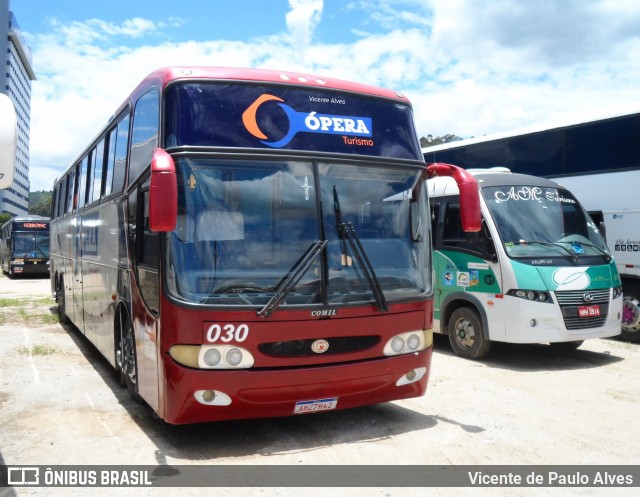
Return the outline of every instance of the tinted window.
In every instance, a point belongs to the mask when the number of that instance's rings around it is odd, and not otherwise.
[[[155,89],[148,92],[139,99],[135,109],[132,131],[132,139],[130,165],[130,171],[129,184],[135,181],[150,163],[153,151],[158,145],[159,98],[158,93]]]
[[[115,158],[115,152],[117,140],[117,128],[113,128],[109,133],[108,138],[108,149],[106,159],[105,170],[103,174],[103,195],[108,195],[112,192],[113,173]]]
[[[640,142],[638,138],[640,134],[640,116],[634,116],[608,120],[587,125],[568,128],[566,132],[566,155],[565,174],[621,169],[636,166],[640,161]]]
[[[186,145],[308,150],[423,160],[413,123],[412,111],[409,106],[383,99],[352,94],[305,88],[216,83],[183,83],[171,86],[166,90],[165,107],[166,129],[165,141],[167,147]]]
[[[95,201],[100,198],[102,191],[103,178],[104,148],[104,138],[98,142],[92,157],[93,167],[93,183],[92,188],[91,201]]]
[[[112,192],[121,191],[124,184],[126,172],[126,162],[128,145],[129,129],[129,117],[128,115],[117,125],[117,139],[115,148],[113,177],[112,188]]]
[[[85,156],[79,165],[78,176],[78,184],[77,207],[79,208],[84,207],[87,196],[87,176],[88,158],[89,157]]]
[[[67,199],[65,212],[71,212],[74,206],[74,198],[75,176],[75,170],[71,170],[67,175]]]

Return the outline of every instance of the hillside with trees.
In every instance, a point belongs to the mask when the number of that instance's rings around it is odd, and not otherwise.
[[[42,216],[46,217],[50,216],[52,197],[52,192],[41,191],[39,192],[30,192],[29,205],[29,214]]]

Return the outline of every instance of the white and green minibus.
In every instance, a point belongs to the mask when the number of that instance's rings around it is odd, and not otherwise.
[[[547,179],[512,173],[504,167],[469,171],[477,180],[481,198],[482,230],[476,233],[466,233],[461,230],[459,192],[454,181],[444,176],[428,180],[434,247],[434,330],[448,335],[453,350],[457,355],[478,360],[487,354],[493,341],[516,343],[549,343],[558,348],[573,349],[580,346],[585,339],[618,336],[621,330],[622,300],[621,280],[613,258],[596,225],[570,191]]]

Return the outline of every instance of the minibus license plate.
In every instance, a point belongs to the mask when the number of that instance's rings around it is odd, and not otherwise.
[[[578,309],[579,313],[579,317],[582,318],[595,317],[600,316],[600,306],[598,305],[592,305],[588,306],[580,306]]]
[[[294,410],[294,414],[299,414],[316,412],[330,410],[335,409],[337,405],[338,398],[329,398],[325,399],[304,401],[300,401],[296,403]]]

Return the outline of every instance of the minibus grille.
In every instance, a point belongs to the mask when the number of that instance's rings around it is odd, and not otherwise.
[[[310,357],[318,355],[312,349],[312,345],[318,339],[305,339],[301,340],[293,340],[263,343],[258,346],[259,351],[266,355],[274,357]],[[321,354],[325,356],[357,352],[369,349],[378,344],[380,340],[379,336],[354,336],[352,337],[335,337],[323,339],[328,343],[327,351]]]
[[[555,293],[557,299],[561,309],[565,325],[568,330],[572,330],[594,328],[603,326],[607,318],[609,307],[610,289],[599,290],[561,291]],[[599,316],[580,317],[580,307],[597,306],[599,309]]]

